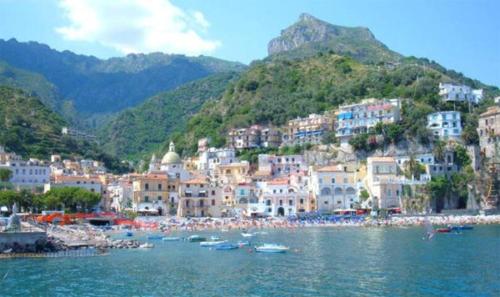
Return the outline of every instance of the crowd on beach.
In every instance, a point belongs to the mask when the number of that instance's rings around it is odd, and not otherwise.
[[[233,230],[283,229],[294,229],[308,227],[375,227],[392,227],[415,226],[421,226],[429,222],[433,225],[439,226],[458,225],[495,224],[500,224],[500,215],[476,216],[437,215],[435,216],[391,216],[386,218],[358,217],[327,216],[323,216],[304,218],[261,218],[255,219],[233,218],[193,218],[189,219],[185,218],[180,219],[176,218],[145,217],[135,219],[145,221],[149,223],[148,227],[142,229],[148,230],[155,229],[166,232],[181,231],[191,231],[218,230],[223,232]]]

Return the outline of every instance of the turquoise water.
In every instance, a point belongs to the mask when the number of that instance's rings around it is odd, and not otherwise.
[[[500,226],[480,226],[471,231],[465,231],[461,234],[439,234],[430,242],[422,240],[423,230],[419,228],[400,229],[396,228],[376,229],[354,228],[311,228],[294,231],[272,230],[266,235],[259,235],[253,242],[273,242],[287,244],[293,250],[286,254],[257,254],[245,249],[230,251],[217,251],[199,247],[199,243],[155,241],[156,247],[151,250],[113,250],[109,256],[84,258],[24,259],[0,261],[0,296],[218,296],[378,296],[500,296]],[[241,236],[236,232],[218,234],[226,239],[241,240]]]

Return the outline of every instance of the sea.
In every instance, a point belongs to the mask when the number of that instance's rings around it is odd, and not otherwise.
[[[398,228],[316,227],[292,230],[272,229],[257,235],[251,240],[252,244],[269,243],[279,243],[290,247],[289,252],[282,254],[257,254],[250,246],[236,250],[219,251],[186,241],[171,242],[151,241],[156,246],[151,249],[125,250],[111,250],[107,256],[73,258],[69,257],[38,259],[22,259],[0,260],[0,296],[193,296],[236,297],[338,296],[500,296],[500,225],[487,226],[475,226],[473,230],[465,230],[458,234],[437,234],[431,241],[423,240],[425,230],[421,227]],[[233,242],[244,239],[238,231],[223,232],[202,232],[196,233],[205,236],[216,235]],[[136,239],[146,241],[147,234],[134,234]],[[186,236],[194,233],[180,233],[171,235]]]

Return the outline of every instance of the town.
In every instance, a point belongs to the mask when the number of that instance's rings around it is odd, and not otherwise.
[[[14,152],[0,151],[0,167],[4,189],[29,191],[40,195],[69,187],[83,189],[100,196],[98,205],[79,206],[81,211],[109,211],[150,216],[207,217],[232,217],[249,218],[298,216],[309,213],[330,214],[423,214],[428,213],[494,211],[499,207],[498,184],[500,129],[500,98],[496,97],[495,104],[480,115],[478,124],[479,146],[465,145],[461,139],[462,131],[461,112],[452,110],[427,114],[427,128],[440,145],[420,147],[414,151],[400,150],[394,145],[385,146],[370,155],[359,156],[354,149],[356,136],[378,129],[383,125],[400,123],[402,115],[401,108],[406,99],[366,99],[354,104],[341,105],[338,109],[291,120],[283,127],[255,125],[227,131],[226,147],[212,147],[210,138],[199,139],[197,156],[182,158],[176,151],[175,143],[171,142],[167,152],[160,158],[153,154],[145,172],[116,175],[108,173],[102,162],[82,159],[62,159],[60,155],[52,155],[48,161],[34,159],[24,160]],[[482,90],[474,90],[464,85],[440,83],[439,95],[444,102],[465,103],[473,107],[480,103],[483,98]],[[451,182],[455,173],[463,171],[468,165],[476,176],[481,176],[481,182],[464,184],[461,195],[447,195],[433,182],[438,180]],[[37,209],[32,206],[22,205],[24,211],[39,212],[43,210],[65,210],[64,205],[55,203],[52,209]],[[10,212],[13,205],[7,205],[0,196],[0,204],[2,212]]]

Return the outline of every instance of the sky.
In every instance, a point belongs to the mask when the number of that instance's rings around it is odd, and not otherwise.
[[[58,50],[70,50],[77,53],[106,58],[133,53],[163,52],[191,55],[205,55],[247,63],[267,56],[267,43],[285,28],[295,22],[301,13],[306,12],[335,25],[368,27],[377,38],[393,50],[408,56],[425,57],[436,61],[442,65],[488,84],[500,86],[500,0],[292,0],[39,0],[0,0],[0,39],[15,38],[20,41],[38,41]]]

